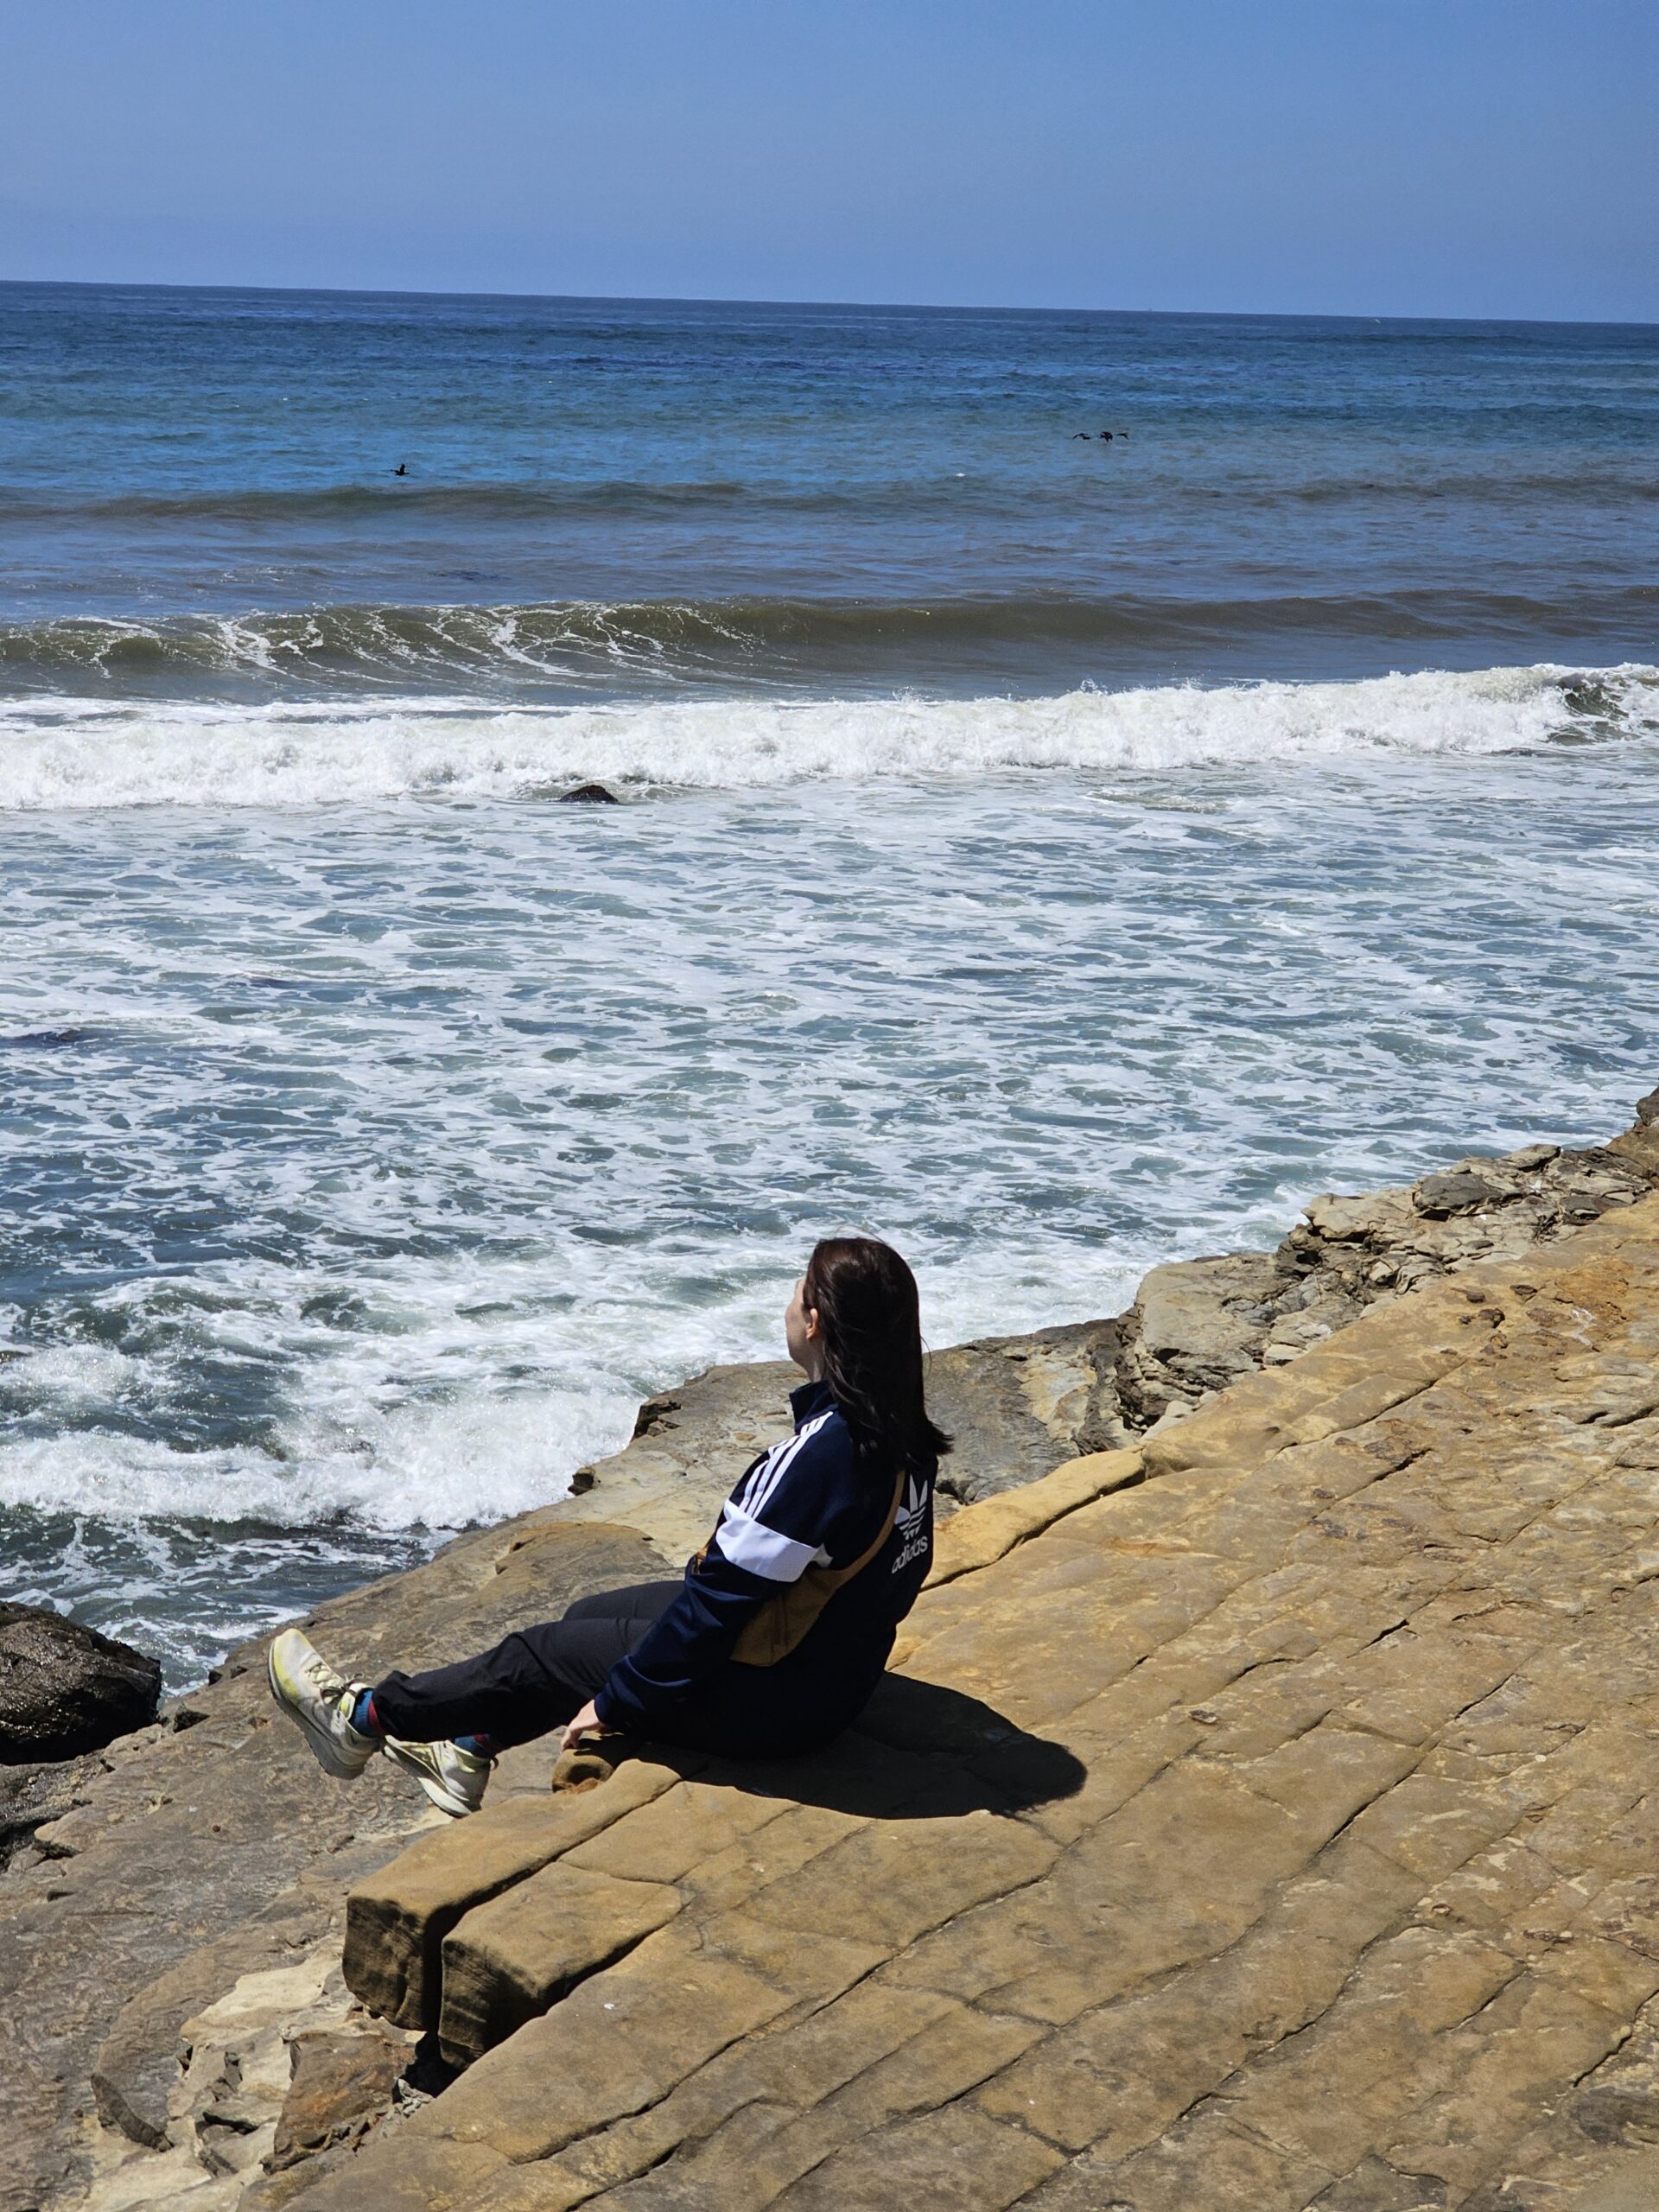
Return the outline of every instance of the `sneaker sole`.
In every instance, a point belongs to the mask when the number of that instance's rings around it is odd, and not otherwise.
[[[278,1676],[274,1643],[267,1658],[267,1675],[271,1694],[281,1708],[301,1729],[309,1749],[325,1770],[334,1778],[350,1780],[358,1778],[366,1768],[368,1758],[354,1762],[343,1754],[327,1732],[320,1729],[296,1703]]]
[[[465,1817],[479,1810],[482,1800],[467,1801],[454,1794],[419,1761],[406,1755],[392,1738],[384,1740],[380,1748],[387,1758],[401,1769],[413,1777],[433,1804],[453,1818]]]

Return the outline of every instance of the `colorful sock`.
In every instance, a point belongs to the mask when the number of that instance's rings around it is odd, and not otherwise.
[[[457,1735],[453,1740],[458,1748],[480,1758],[493,1759],[495,1755],[492,1741],[487,1736],[480,1734]]]
[[[378,1737],[384,1736],[385,1732],[375,1712],[372,1691],[365,1689],[359,1694],[352,1711],[350,1725],[360,1733]]]

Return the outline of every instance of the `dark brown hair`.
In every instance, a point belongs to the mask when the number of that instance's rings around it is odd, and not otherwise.
[[[900,1255],[887,1243],[866,1236],[823,1239],[815,1247],[805,1272],[803,1303],[819,1315],[826,1382],[847,1424],[859,1458],[895,1472],[899,1468],[930,1473],[939,1457],[950,1449],[950,1439],[927,1416],[918,1290],[912,1271]]]

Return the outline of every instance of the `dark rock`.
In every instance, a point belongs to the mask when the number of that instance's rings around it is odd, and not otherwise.
[[[589,781],[569,789],[561,794],[559,803],[615,805],[622,803],[603,785]]]
[[[1643,1125],[1659,1123],[1659,1087],[1637,1102],[1636,1115],[1637,1124]]]
[[[953,1438],[953,1450],[941,1465],[938,1487],[943,1499],[969,1503],[1038,1478],[1079,1452],[1111,1448],[1129,1440],[1118,1415],[1114,1372],[1118,1323],[1107,1319],[1050,1328],[1018,1337],[988,1338],[930,1353],[925,1373],[930,1411]]]
[[[74,1760],[0,1767],[0,1868],[3,1868],[18,1850],[27,1847],[37,1828],[66,1815],[84,1800],[89,1778],[105,1770],[95,1758],[88,1757]]]
[[[159,1703],[162,1674],[156,1662],[130,1647],[50,1610],[0,1604],[0,1764],[61,1760],[86,1754],[154,1720]]]
[[[632,1433],[634,1440],[647,1436],[668,1423],[670,1416],[682,1410],[681,1400],[664,1393],[645,1401],[639,1409]]]
[[[377,2025],[368,2024],[359,2029],[309,2031],[296,2037],[290,2046],[292,2076],[267,2164],[273,2174],[338,2144],[358,2139],[391,2107],[396,2083],[410,2061],[410,2040]]]
[[[1412,1187],[1412,1201],[1421,1213],[1432,1217],[1445,1217],[1459,1211],[1490,1203],[1502,1195],[1497,1188],[1471,1170],[1461,1168],[1426,1176]]]
[[[74,1045],[85,1040],[89,1033],[85,1028],[72,1027],[16,1033],[0,1039],[0,1047],[10,1049],[47,1049]]]

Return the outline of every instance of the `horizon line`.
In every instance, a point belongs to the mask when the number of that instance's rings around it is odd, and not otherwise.
[[[1064,306],[1052,307],[680,294],[572,293],[414,287],[187,283],[114,278],[0,277],[0,289],[86,290],[397,300],[454,300],[647,307],[749,308],[942,315],[1075,316],[1247,321],[1262,321],[1339,323],[1648,330],[1659,328],[1659,319],[1486,315],[1465,316],[1347,310],[1229,309]]]

